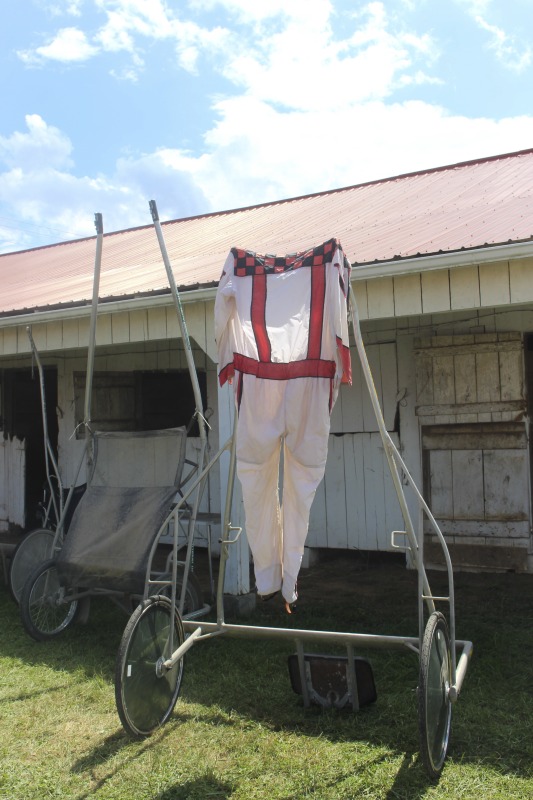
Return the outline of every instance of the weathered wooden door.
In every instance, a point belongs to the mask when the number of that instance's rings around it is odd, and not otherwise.
[[[425,496],[447,540],[455,565],[464,567],[526,569],[530,537],[530,485],[522,340],[519,333],[448,337],[435,337],[421,341],[416,353],[417,371],[417,413],[421,424]],[[426,552],[433,553],[431,541]]]
[[[6,530],[10,524],[25,527],[25,478],[26,462],[25,441],[14,438],[0,439],[0,530]]]

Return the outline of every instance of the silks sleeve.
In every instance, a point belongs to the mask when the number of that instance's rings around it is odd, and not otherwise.
[[[215,302],[215,337],[218,354],[218,373],[220,385],[232,380],[234,372],[233,364],[234,352],[234,317],[236,309],[235,299],[234,256],[230,250],[225,263],[217,290]]]
[[[341,382],[351,384],[352,382],[351,359],[349,343],[348,312],[348,302],[350,287],[351,266],[339,244],[334,255],[333,263],[338,271],[338,280],[335,285],[334,314],[334,323],[337,351],[336,359],[337,365],[337,372],[342,374]]]

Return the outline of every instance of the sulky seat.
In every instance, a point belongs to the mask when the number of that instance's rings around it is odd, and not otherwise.
[[[75,510],[69,530],[56,561],[60,581],[63,586],[136,594],[143,594],[148,557],[154,540],[170,512],[183,479],[187,435],[184,427],[144,432],[98,432],[93,435],[92,457],[88,466],[87,489]]]

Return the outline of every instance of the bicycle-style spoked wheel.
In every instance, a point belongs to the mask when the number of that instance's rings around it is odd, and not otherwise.
[[[421,753],[425,767],[430,777],[437,778],[441,771],[446,757],[450,735],[452,706],[449,694],[451,682],[451,663],[450,640],[447,623],[444,616],[439,612],[432,612],[425,629],[420,657],[420,673],[418,691],[419,726]]]
[[[38,641],[48,640],[63,632],[77,617],[79,609],[78,600],[68,600],[64,589],[60,583],[55,561],[50,559],[37,567],[27,580],[22,591],[20,602],[20,611],[23,624],[28,634]]]
[[[135,737],[146,737],[167,721],[172,712],[179,695],[183,673],[183,657],[170,670],[163,667],[163,661],[170,656],[170,632],[173,618],[174,622],[174,651],[184,642],[184,631],[180,615],[177,610],[172,614],[170,599],[163,596],[153,596],[148,598],[135,609],[125,629],[117,657],[115,676],[115,695],[118,714],[125,729]]]
[[[16,602],[19,603],[24,585],[28,577],[38,566],[51,558],[53,554],[54,531],[47,529],[36,529],[27,534],[17,547],[12,557],[9,576],[9,582],[11,593]]]

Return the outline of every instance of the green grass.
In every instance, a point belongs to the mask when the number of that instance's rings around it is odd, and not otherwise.
[[[454,708],[449,756],[439,782],[428,781],[418,754],[416,689],[418,664],[415,654],[380,651],[365,652],[373,664],[379,701],[356,714],[303,708],[301,698],[291,691],[286,662],[294,647],[291,641],[219,639],[196,644],[187,655],[182,693],[170,722],[148,739],[132,742],[123,731],[116,712],[114,698],[114,662],[127,617],[106,600],[94,602],[87,626],[75,626],[53,641],[39,644],[27,637],[7,588],[0,586],[0,799],[39,800],[46,798],[140,800],[198,800],[229,798],[233,800],[346,800],[353,798],[476,798],[533,798],[533,579],[529,576],[457,575],[457,636],[474,641],[474,654],[459,701]],[[280,614],[277,606],[256,609],[254,623],[416,635],[416,576],[395,564],[345,562],[352,587],[337,583],[339,566],[327,563],[304,573],[300,584],[301,606],[293,620]],[[431,575],[434,592],[443,579]]]

